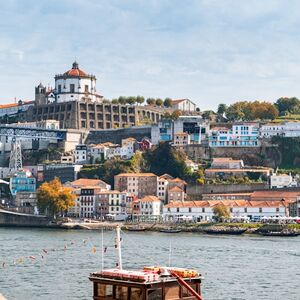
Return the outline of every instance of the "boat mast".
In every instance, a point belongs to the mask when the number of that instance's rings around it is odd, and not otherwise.
[[[119,225],[117,225],[116,230],[117,236],[116,241],[116,245],[118,256],[118,267],[121,271],[122,269],[122,261],[121,244],[121,239],[120,232],[121,230]]]

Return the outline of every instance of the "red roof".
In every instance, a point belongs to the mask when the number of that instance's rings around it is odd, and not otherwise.
[[[64,75],[69,76],[79,77],[83,77],[88,76],[87,73],[80,69],[79,68],[78,63],[76,62],[74,62],[72,66],[72,69],[71,69],[64,73]]]

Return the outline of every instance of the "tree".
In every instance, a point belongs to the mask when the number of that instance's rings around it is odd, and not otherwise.
[[[179,117],[180,115],[181,117],[182,113],[180,110],[176,110],[172,112],[171,117],[173,120],[177,120]]]
[[[167,97],[168,98],[165,98],[163,105],[166,107],[172,107],[172,99]]]
[[[154,98],[148,98],[146,101],[148,105],[152,106],[155,105],[156,101]]]
[[[48,214],[48,215],[56,217],[59,212],[62,217],[63,213],[69,209],[70,207],[74,206],[75,202],[74,203],[75,195],[71,194],[71,189],[63,186],[61,182],[57,177],[51,181],[43,183],[40,187],[37,192],[37,204],[40,212]]]
[[[117,99],[112,99],[111,103],[112,101],[112,104],[118,104],[119,102],[119,100]]]
[[[298,98],[294,97],[289,98],[287,97],[281,97],[276,101],[275,106],[276,106],[278,110],[280,115],[284,115],[288,113],[296,114],[300,113],[300,101]]]
[[[156,104],[155,102],[156,106],[162,106],[164,102],[162,99],[158,98],[156,100]]]
[[[205,176],[204,171],[203,169],[199,167],[199,168],[196,175],[197,175],[197,179],[196,182],[200,185],[206,184],[205,183]]]
[[[214,206],[213,207],[213,211],[215,219],[219,222],[223,220],[221,219],[225,219],[230,217],[230,212],[228,208],[228,207],[223,204],[218,204]]]
[[[219,104],[217,112],[219,115],[224,115],[222,114],[226,113],[227,109],[227,105],[225,104]]]
[[[127,104],[132,105],[136,103],[136,97],[132,96],[130,96],[126,98],[126,103],[129,103]]]
[[[145,100],[146,99],[142,96],[137,96],[136,98],[136,102],[139,104],[143,104]]]
[[[118,101],[119,103],[124,105],[125,103],[126,105],[126,97],[122,96],[119,96]]]

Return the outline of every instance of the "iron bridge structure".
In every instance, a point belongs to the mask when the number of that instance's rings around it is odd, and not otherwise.
[[[0,125],[0,136],[9,136],[18,139],[46,139],[51,140],[49,139],[64,140],[66,137],[66,130],[49,129],[24,127],[9,125]]]

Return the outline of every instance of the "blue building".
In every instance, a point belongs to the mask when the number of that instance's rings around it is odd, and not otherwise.
[[[10,178],[10,189],[13,196],[15,196],[19,192],[35,192],[36,190],[36,180],[32,175],[30,171],[26,170],[20,170],[16,172],[12,178]]]

